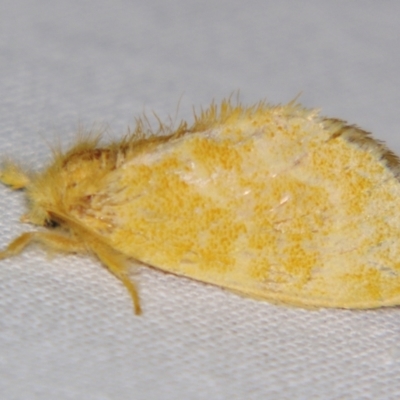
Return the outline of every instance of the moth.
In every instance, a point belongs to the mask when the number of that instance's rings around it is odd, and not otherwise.
[[[0,175],[0,181],[14,189],[22,189],[26,191],[28,210],[22,220],[43,228],[36,231],[24,233],[11,242],[0,254],[0,258],[15,256],[33,242],[57,252],[93,255],[124,284],[131,295],[136,313],[142,312],[135,283],[128,274],[131,260],[171,273],[221,287],[253,298],[306,307],[325,307],[366,309],[400,304],[400,161],[394,154],[364,131],[341,120],[322,117],[318,111],[306,109],[294,102],[285,105],[271,106],[263,102],[247,107],[227,100],[218,105],[214,103],[196,115],[192,124],[182,122],[175,130],[164,124],[154,133],[140,118],[134,131],[121,139],[103,145],[100,137],[85,136],[67,151],[55,150],[52,162],[41,172],[26,171],[14,163],[6,163]]]

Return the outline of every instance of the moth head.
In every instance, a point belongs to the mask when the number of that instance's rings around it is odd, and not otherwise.
[[[52,229],[60,226],[60,221],[56,220],[53,215],[52,210],[57,203],[52,192],[51,188],[46,188],[41,185],[37,187],[33,184],[26,188],[28,207],[28,212],[21,217],[21,222],[27,223]]]
[[[46,173],[40,174],[30,171],[24,169],[15,163],[8,161],[3,166],[0,172],[0,181],[9,186],[14,190],[21,190],[26,192],[28,203],[28,212],[21,217],[21,222],[42,226],[50,228],[55,228],[61,224],[53,218],[50,211],[54,206],[54,202],[57,197],[57,191],[54,187],[55,182]]]
[[[60,226],[68,228],[68,220],[63,217],[68,216],[80,220],[90,218],[85,211],[90,208],[93,195],[97,193],[99,183],[108,176],[108,172],[114,169],[118,158],[118,153],[115,149],[101,148],[96,148],[98,137],[92,139],[89,137],[85,140],[80,140],[76,145],[66,152],[59,150],[53,150],[54,159],[42,172],[32,172],[21,168],[13,163],[8,163],[0,173],[0,180],[15,190],[25,190],[27,196],[28,212],[20,219],[24,222],[49,228],[54,228]],[[94,223],[104,224],[101,220]]]
[[[58,228],[62,224],[58,220],[53,217],[51,213],[45,210],[44,208],[36,207],[35,209],[30,211],[22,216],[20,220],[24,223],[29,223],[34,225],[41,226],[51,229]]]
[[[35,178],[33,173],[24,169],[16,163],[10,161],[6,161],[3,165],[0,174],[0,181],[4,184],[10,187],[14,190],[27,190],[31,187],[32,183]],[[21,217],[21,222],[29,222],[33,223],[37,225],[44,225],[45,220],[46,218],[44,210],[41,209],[41,207],[34,207],[34,212],[29,212]]]
[[[34,175],[30,183],[26,188],[28,207],[28,212],[23,216],[22,221],[52,229],[66,224],[58,217],[69,213],[80,204],[79,199],[82,195],[82,190],[79,177],[76,177],[75,174],[68,169],[61,166],[56,162],[43,171]]]

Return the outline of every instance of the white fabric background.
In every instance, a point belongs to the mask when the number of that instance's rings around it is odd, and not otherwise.
[[[180,99],[179,118],[191,119],[192,107],[207,106],[212,99],[220,100],[240,88],[242,102],[251,103],[264,98],[274,103],[287,102],[302,91],[301,102],[310,107],[322,107],[322,114],[343,118],[372,132],[400,154],[399,71],[400,1],[356,1],[174,0],[133,1],[123,0],[72,0],[59,2],[51,0],[2,0],[0,4],[0,153],[19,159],[32,168],[40,168],[50,159],[49,145],[60,140],[65,146],[72,142],[80,125],[89,129],[95,124],[109,123],[110,135],[120,137],[142,111],[156,111],[162,119],[175,115]],[[48,258],[43,250],[32,247],[20,256],[0,263],[0,399],[88,399],[400,399],[400,308],[371,311],[309,310],[281,307],[238,297],[220,289],[146,269],[138,273],[144,316],[133,316],[130,298],[122,285],[94,260],[72,256]],[[28,228],[17,221],[25,209],[23,194],[0,187],[0,246]]]

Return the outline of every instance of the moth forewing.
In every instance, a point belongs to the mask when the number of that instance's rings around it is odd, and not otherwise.
[[[214,104],[197,116],[191,126],[185,122],[162,137],[144,129],[140,120],[133,133],[118,141],[103,145],[98,139],[82,138],[67,152],[56,152],[53,161],[46,169],[32,176],[10,163],[2,172],[0,179],[14,189],[25,188],[29,201],[27,220],[50,230],[22,234],[0,254],[1,258],[18,254],[32,241],[57,251],[95,255],[127,288],[134,301],[136,314],[140,312],[139,298],[134,284],[128,276],[129,261],[133,259],[162,270],[219,286],[254,298],[308,307],[369,308],[398,305],[400,301],[400,248],[399,244],[400,222],[397,212],[400,198],[399,161],[395,155],[365,132],[340,120],[321,117],[317,111],[305,109],[294,103],[275,107],[262,103],[252,107],[235,106],[226,100],[218,107]]]

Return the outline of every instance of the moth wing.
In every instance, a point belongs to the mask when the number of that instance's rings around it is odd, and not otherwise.
[[[195,132],[165,141],[135,155],[112,174],[106,192],[113,193],[106,207],[106,214],[111,216],[114,228],[109,232],[109,240],[122,252],[157,268],[236,291],[248,296],[297,305],[354,308],[370,308],[400,303],[400,223],[398,215],[400,184],[384,156],[385,149],[362,132],[339,121],[323,120],[314,113],[300,109],[290,110],[275,108],[217,125],[204,132]]]

